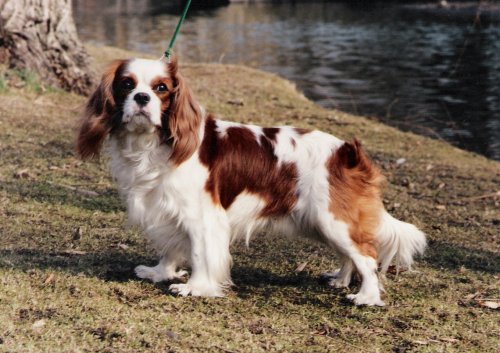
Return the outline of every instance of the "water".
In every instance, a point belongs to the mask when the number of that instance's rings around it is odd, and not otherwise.
[[[402,6],[382,4],[355,6],[336,2],[305,2],[274,4],[234,4],[213,9],[193,9],[189,14],[177,40],[176,51],[185,62],[217,62],[243,64],[276,73],[295,82],[301,91],[322,106],[373,117],[391,125],[435,138],[446,140],[457,146],[500,160],[500,23],[474,23],[474,17],[457,18],[436,18],[414,11],[406,11]],[[131,0],[74,0],[74,13],[80,37],[89,42],[116,46],[160,55],[166,48],[179,16],[179,1]]]

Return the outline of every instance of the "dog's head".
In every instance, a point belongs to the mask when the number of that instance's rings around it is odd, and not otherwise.
[[[77,142],[77,152],[84,159],[98,156],[106,137],[110,134],[158,134],[158,138],[164,143],[169,144],[173,150],[170,160],[179,164],[191,156],[199,145],[198,131],[201,119],[200,107],[194,100],[179,72],[176,57],[169,63],[157,60],[135,59],[114,61],[106,70],[97,88],[88,101],[80,129]]]

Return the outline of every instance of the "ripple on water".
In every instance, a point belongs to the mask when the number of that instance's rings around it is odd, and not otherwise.
[[[452,18],[405,10],[401,6],[389,5],[352,6],[330,2],[305,2],[282,4],[235,4],[210,10],[194,10],[190,12],[176,45],[176,50],[184,60],[200,62],[221,61],[225,63],[241,63],[277,73],[294,81],[307,96],[324,106],[376,117],[389,124],[433,137],[439,136],[456,145],[500,160],[500,29],[498,24],[486,22],[472,27],[473,18]],[[156,54],[164,50],[178,18],[178,9],[161,0],[126,2],[115,0],[74,0],[74,13],[80,35],[84,40]]]

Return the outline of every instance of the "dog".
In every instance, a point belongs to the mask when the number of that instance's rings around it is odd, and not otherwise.
[[[110,158],[109,165],[121,195],[127,206],[129,221],[142,229],[160,257],[158,265],[151,267],[141,265],[134,269],[138,277],[156,282],[177,279],[188,274],[181,267],[190,265],[192,272],[187,282],[170,284],[169,291],[182,296],[223,296],[226,288],[232,285],[230,273],[231,265],[230,245],[235,239],[244,238],[248,242],[253,233],[264,230],[306,237],[320,241],[335,250],[341,258],[341,265],[330,280],[330,285],[340,288],[348,286],[355,271],[359,273],[362,280],[359,292],[346,297],[357,305],[382,306],[378,273],[385,273],[394,257],[398,266],[409,268],[415,255],[423,252],[426,245],[425,235],[413,225],[395,219],[384,210],[380,191],[384,178],[367,156],[358,140],[348,143],[321,131],[289,127],[262,127],[219,120],[204,110],[196,101],[179,72],[177,61],[175,57],[171,62],[141,59],[120,60],[113,62],[103,74],[101,82],[88,101],[77,139],[77,152],[84,159],[98,156],[104,146]]]

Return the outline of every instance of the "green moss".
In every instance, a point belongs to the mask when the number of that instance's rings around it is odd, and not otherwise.
[[[138,230],[126,228],[126,216],[104,161],[82,163],[75,158],[73,150],[75,127],[84,98],[59,91],[38,91],[35,83],[26,84],[30,89],[11,87],[0,94],[0,320],[0,350],[20,352],[44,351],[189,352],[336,352],[414,351],[479,352],[496,351],[498,344],[497,312],[482,305],[478,298],[499,299],[498,280],[498,198],[490,195],[499,189],[499,163],[459,150],[441,142],[402,132],[363,118],[318,107],[298,93],[292,84],[274,75],[239,66],[195,64],[182,66],[182,71],[199,100],[211,111],[227,119],[266,125],[292,124],[300,127],[320,129],[344,138],[359,136],[388,179],[383,201],[393,215],[422,226],[430,239],[428,252],[417,263],[417,271],[387,276],[384,308],[355,308],[345,299],[345,295],[356,290],[356,285],[348,289],[334,290],[317,281],[322,271],[335,269],[337,261],[331,251],[317,244],[288,240],[272,235],[255,237],[249,248],[237,243],[232,250],[234,265],[232,272],[235,285],[226,298],[178,298],[168,295],[168,283],[153,284],[136,279],[132,269],[138,264],[154,264],[156,259]],[[118,49],[89,47],[97,72],[111,59],[135,55]],[[6,71],[6,75],[33,82],[36,77]],[[297,265],[308,261],[303,273],[295,273]],[[400,166],[394,162],[403,157],[408,161]],[[230,104],[236,100],[244,105]]]
[[[3,74],[0,74],[0,94],[2,93],[6,93],[8,89],[8,88],[5,77]]]
[[[12,70],[12,71],[21,81],[25,83],[27,89],[37,93],[42,93],[43,90],[40,79],[37,74],[31,71],[27,70],[22,70],[14,69],[16,70]]]

